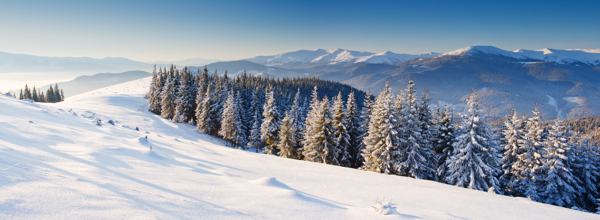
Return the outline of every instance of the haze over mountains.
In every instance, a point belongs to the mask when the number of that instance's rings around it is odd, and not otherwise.
[[[558,114],[562,118],[575,118],[600,115],[600,49],[571,49],[565,50],[553,49],[525,50],[521,49],[512,51],[504,50],[491,46],[473,46],[445,53],[406,54],[389,52],[374,53],[337,49],[302,50],[268,56],[259,56],[243,60],[214,62],[207,65],[208,70],[212,73],[216,70],[219,75],[228,70],[228,75],[234,76],[245,71],[249,74],[275,78],[312,76],[344,83],[376,94],[388,80],[394,89],[403,88],[412,76],[421,92],[426,87],[431,92],[432,103],[452,106],[457,113],[464,110],[464,97],[474,89],[478,91],[486,114],[496,117],[502,117],[509,109],[514,107],[521,113],[530,112],[535,103],[539,104],[546,119],[553,118]],[[85,75],[89,75],[90,71],[103,72],[120,72],[128,70],[138,70],[151,71],[153,64],[139,62],[123,58],[106,58],[102,59],[46,57],[4,53],[0,53],[0,73],[41,71],[45,72],[68,71],[76,75],[80,71],[88,71]],[[186,66],[193,70],[201,69],[212,60],[197,58],[175,63],[179,68]],[[156,63],[158,67],[169,67],[169,63]]]

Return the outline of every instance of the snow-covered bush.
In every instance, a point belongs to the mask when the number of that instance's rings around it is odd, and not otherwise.
[[[103,125],[102,124],[100,119],[98,118],[95,119],[95,124],[99,126]]]
[[[376,200],[376,204],[375,206],[371,206],[375,209],[375,211],[383,215],[389,215],[389,214],[394,212],[396,208],[395,205],[397,204],[392,203],[391,200],[387,202],[386,203],[385,198],[381,200],[383,201],[379,201],[379,199]]]

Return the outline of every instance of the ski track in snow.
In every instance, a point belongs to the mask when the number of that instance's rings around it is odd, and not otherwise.
[[[69,97],[65,102],[55,104],[20,101],[4,95],[0,96],[0,199],[0,219],[392,219],[599,219],[596,215],[529,201],[524,198],[514,198],[461,188],[434,182],[289,159],[234,149],[224,146],[223,141],[197,132],[192,125],[173,123],[147,111],[147,100],[142,97],[149,87],[150,77]],[[385,198],[396,203],[396,211],[386,216],[376,213],[373,208],[376,198]],[[95,118],[102,120],[102,126],[94,125]],[[115,125],[107,123],[111,118]]]

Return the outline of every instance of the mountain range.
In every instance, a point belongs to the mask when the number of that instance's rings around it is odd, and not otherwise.
[[[480,97],[485,114],[494,117],[503,117],[511,107],[524,114],[530,112],[536,104],[542,109],[544,119],[552,119],[558,115],[562,118],[576,118],[600,115],[600,49],[573,49],[561,50],[557,49],[519,50],[510,51],[491,46],[473,46],[445,53],[406,54],[387,52],[377,53],[335,49],[302,50],[268,56],[259,56],[242,60],[213,62],[206,66],[211,73],[223,74],[227,69],[229,77],[245,72],[249,74],[275,78],[307,76],[341,82],[363,90],[369,90],[375,95],[388,81],[393,89],[404,88],[412,77],[420,91],[427,88],[431,95],[433,105],[450,106],[457,112],[464,111],[464,97],[474,89]],[[122,58],[112,58],[96,59],[84,57],[78,58],[45,57],[4,53],[0,52],[0,74],[12,72],[94,71],[99,72],[118,72],[130,70],[141,70],[150,71],[153,65]],[[185,61],[191,70],[202,69],[208,60],[199,58]],[[171,64],[157,63],[157,67],[167,67]],[[181,64],[175,63],[181,68]]]
[[[480,97],[485,114],[494,117],[503,117],[511,107],[524,114],[531,111],[536,104],[541,108],[544,117],[548,119],[554,118],[558,115],[562,118],[575,118],[600,115],[600,61],[600,49],[572,49],[566,50],[550,49],[506,51],[492,46],[473,46],[442,54],[434,53],[412,55],[387,52],[378,54],[367,52],[360,52],[337,49],[331,50],[303,50],[275,55],[254,57],[246,60],[259,64],[278,67],[309,74],[314,77],[342,82],[360,89],[369,90],[375,95],[388,81],[393,89],[404,88],[409,80],[413,79],[421,91],[426,87],[431,94],[433,103],[451,107],[457,112],[463,112],[465,96],[474,89]]]

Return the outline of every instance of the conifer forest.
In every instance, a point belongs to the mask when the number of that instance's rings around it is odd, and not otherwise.
[[[597,212],[599,208],[600,154],[597,144],[577,134],[572,127],[557,119],[548,126],[544,126],[536,105],[529,114],[520,114],[515,110],[508,112],[501,126],[493,127],[482,113],[476,90],[469,95],[465,111],[456,113],[446,106],[432,106],[427,88],[420,93],[412,80],[402,89],[393,92],[388,84],[376,96],[340,83],[312,78],[265,78],[244,73],[229,78],[226,71],[221,75],[206,69],[193,71],[186,68],[171,67],[154,70],[150,89],[146,95],[150,111],[166,119],[195,126],[198,132],[221,138],[231,147],[293,159],[354,168],[362,170],[429,180],[481,191],[515,197],[525,197],[538,202],[590,212]],[[23,98],[34,98],[41,96],[26,89]]]

